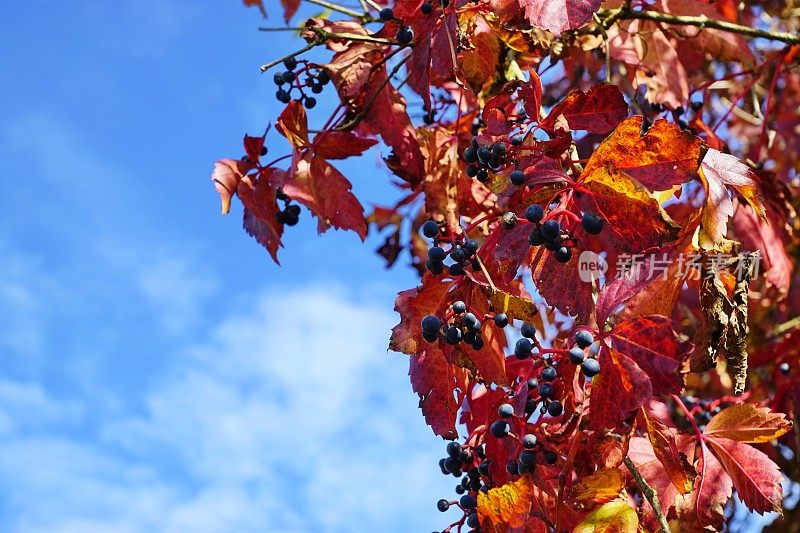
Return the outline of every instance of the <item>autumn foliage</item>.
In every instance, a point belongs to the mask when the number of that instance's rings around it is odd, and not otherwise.
[[[450,442],[441,470],[462,480],[457,496],[440,501],[444,531],[520,532],[719,531],[733,520],[731,508],[743,503],[751,512],[779,514],[772,528],[798,528],[800,509],[785,507],[782,489],[800,483],[797,419],[800,404],[800,304],[796,205],[800,162],[800,20],[791,2],[538,0],[360,1],[360,7],[308,0],[326,15],[299,21],[298,52],[263,65],[262,73],[286,107],[263,136],[244,136],[244,157],[217,161],[212,177],[226,214],[235,195],[243,206],[243,228],[277,261],[284,233],[300,220],[302,204],[324,234],[330,227],[385,239],[378,251],[390,268],[401,258],[420,274],[420,285],[400,292],[393,306],[400,317],[389,338],[389,349],[409,355],[409,380],[432,432]],[[379,149],[401,200],[366,211],[336,162]],[[281,0],[285,23],[295,19],[301,0]],[[278,7],[244,0],[267,16]]]

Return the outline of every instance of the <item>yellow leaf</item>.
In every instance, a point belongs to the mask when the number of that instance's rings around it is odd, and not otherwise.
[[[484,287],[484,290],[487,294],[494,308],[496,313],[506,313],[510,318],[527,322],[533,322],[537,318],[538,310],[531,300],[515,296],[501,290],[494,290],[489,287]]]
[[[523,526],[527,520],[533,495],[533,485],[529,476],[522,476],[518,480],[490,490],[486,493],[479,492],[478,499],[477,511],[482,531],[486,533],[505,533],[511,528],[517,528]]]
[[[625,480],[621,471],[616,468],[610,468],[599,470],[584,478],[574,487],[574,495],[577,500],[591,500],[599,502],[606,501],[616,498],[625,485]]]
[[[573,531],[573,533],[635,533],[638,531],[639,523],[637,512],[626,501],[616,500],[605,504],[588,515]]]

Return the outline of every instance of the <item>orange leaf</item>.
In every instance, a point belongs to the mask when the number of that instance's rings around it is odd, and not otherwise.
[[[648,435],[655,455],[663,467],[673,484],[680,494],[685,495],[692,491],[693,484],[687,472],[692,470],[685,457],[678,449],[674,431],[649,413],[647,409],[643,408],[642,413],[646,423]]]
[[[609,166],[594,166],[590,173],[583,172],[581,185],[590,194],[581,196],[582,209],[598,214],[605,220],[607,229],[604,233],[609,242],[627,252],[636,252],[674,240],[677,235],[679,228],[644,187],[627,173],[609,163]]]
[[[616,500],[605,504],[588,515],[573,531],[573,533],[636,533],[639,528],[639,522],[636,510],[626,501]]]
[[[705,147],[702,140],[682,130],[677,126],[664,120],[657,120],[643,137],[641,134],[642,116],[637,114],[621,122],[611,134],[601,143],[591,156],[582,173],[582,179],[590,176],[600,168],[610,165],[626,173],[651,191],[666,190],[673,186],[693,179],[705,152]]]
[[[744,403],[730,406],[713,417],[704,430],[706,436],[717,438],[722,437],[745,443],[762,443],[775,439],[788,432],[792,426],[792,422],[786,419],[783,413],[772,412],[767,408],[761,408],[751,404]]]
[[[300,102],[296,100],[291,100],[279,117],[276,125],[276,129],[287,138],[294,148],[298,149],[309,146],[309,140],[306,111]]]
[[[511,528],[521,527],[525,524],[530,510],[533,493],[533,484],[529,476],[522,476],[518,480],[490,490],[486,493],[479,492],[477,510],[482,531],[489,533],[505,533]]]
[[[624,476],[620,470],[616,468],[610,468],[597,471],[584,478],[574,486],[574,497],[579,500],[590,500],[598,502],[604,502],[618,497],[620,492],[626,485]]]

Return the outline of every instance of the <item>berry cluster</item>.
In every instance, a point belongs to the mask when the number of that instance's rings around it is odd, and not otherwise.
[[[534,433],[526,433],[519,441],[521,448],[516,458],[509,460],[506,465],[506,471],[512,475],[521,475],[532,472],[539,461],[538,455],[539,451],[545,464],[552,465],[556,463],[559,455],[550,450],[546,450]],[[514,415],[514,409],[511,404],[505,403],[498,407],[499,419],[492,423],[489,430],[494,437],[503,439],[512,436],[510,420]],[[558,406],[555,408],[551,407],[548,411],[552,410],[558,414],[551,413],[552,417],[560,415],[563,409],[560,402],[552,401],[549,406]],[[490,461],[484,461],[478,468],[481,473],[489,471]],[[526,405],[525,417],[530,417],[535,408],[531,409]],[[529,397],[528,404],[532,401]],[[537,381],[533,379],[529,381]]]
[[[410,44],[413,40],[414,36],[412,28],[403,24],[401,20],[400,25],[395,36],[398,43],[405,45]],[[395,19],[394,13],[392,9],[387,7],[382,9],[379,13],[379,19],[384,22],[389,22]]]
[[[594,339],[591,333],[586,330],[579,330],[575,335],[575,343],[568,353],[568,358],[573,364],[581,366],[581,371],[587,378],[591,378],[600,373],[600,366],[599,362],[596,358],[597,347],[594,343]],[[586,356],[586,349],[589,348],[589,357]]]
[[[564,214],[566,218],[574,217],[573,223],[578,217],[570,211],[558,210],[551,212],[546,219],[544,209],[539,204],[533,204],[526,209],[525,218],[535,226],[529,235],[529,243],[533,246],[543,246],[553,253],[556,260],[563,263],[569,262],[572,256],[573,241],[570,227],[563,227],[559,221],[559,215]],[[580,218],[580,222],[587,234],[596,235],[602,231],[605,221],[592,212],[584,212]]]
[[[278,222],[283,225],[294,226],[299,222],[300,206],[296,204],[290,204],[291,199],[280,190],[277,190],[277,199],[284,201],[284,209],[277,212],[276,217]]]
[[[471,145],[464,152],[463,158],[468,164],[466,171],[467,175],[476,179],[481,182],[487,182],[490,173],[495,171],[507,163],[507,146],[504,142],[500,141],[487,146],[481,146],[477,139],[473,137]]]
[[[434,240],[434,246],[429,249],[426,264],[427,270],[436,275],[443,273],[446,267],[450,276],[460,276],[465,274],[465,270],[468,265],[474,270],[479,270],[480,266],[474,258],[479,246],[476,241],[460,237],[453,239],[447,251],[438,242],[444,237],[440,235],[440,227],[435,221],[429,220],[422,225],[422,233],[426,237]],[[453,262],[449,265],[443,264],[448,258]]]
[[[306,89],[315,94],[319,94],[330,81],[330,77],[325,70],[304,60],[299,61],[294,58],[286,58],[283,63],[286,71],[274,74],[274,82],[278,87],[276,98],[284,104],[289,103],[293,98],[292,94],[295,90],[299,92],[299,99],[306,108],[310,109],[316,106],[316,99],[306,93]],[[297,71],[299,65],[301,68]]]
[[[441,334],[447,344],[455,345],[463,341],[477,351],[484,347],[484,340],[480,334],[482,323],[475,313],[467,310],[467,305],[462,301],[457,301],[451,305],[450,322],[444,322],[434,315],[427,315],[421,320],[422,336],[427,342],[436,342]]]
[[[460,519],[444,529],[443,533],[449,532],[455,526],[460,531],[463,524],[471,528],[472,533],[479,531],[479,522],[477,514],[477,493],[486,492],[490,487],[489,483],[484,483],[482,477],[488,477],[488,469],[481,466],[475,466],[477,461],[486,459],[483,444],[474,448],[467,445],[463,446],[453,440],[446,445],[447,457],[440,460],[439,465],[443,474],[460,478],[460,482],[455,486],[455,492],[460,496],[458,500],[449,501],[441,498],[437,503],[437,509],[441,512],[446,512],[453,507],[459,508],[463,513]]]

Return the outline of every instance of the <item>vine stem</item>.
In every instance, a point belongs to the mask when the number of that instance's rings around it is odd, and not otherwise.
[[[662,533],[670,533],[670,529],[662,510],[657,496],[657,492],[648,484],[629,457],[624,457],[624,463],[636,481],[639,488],[642,493],[648,501],[653,509],[658,520]]]
[[[693,26],[701,29],[710,28],[743,35],[791,44],[800,44],[800,35],[786,32],[774,32],[709,18],[704,15],[696,16],[680,16],[649,10],[635,11],[624,7],[619,9],[612,10],[604,9],[598,12],[599,17],[606,20],[606,26],[619,20],[630,20],[634,19],[645,20],[673,25]]]

